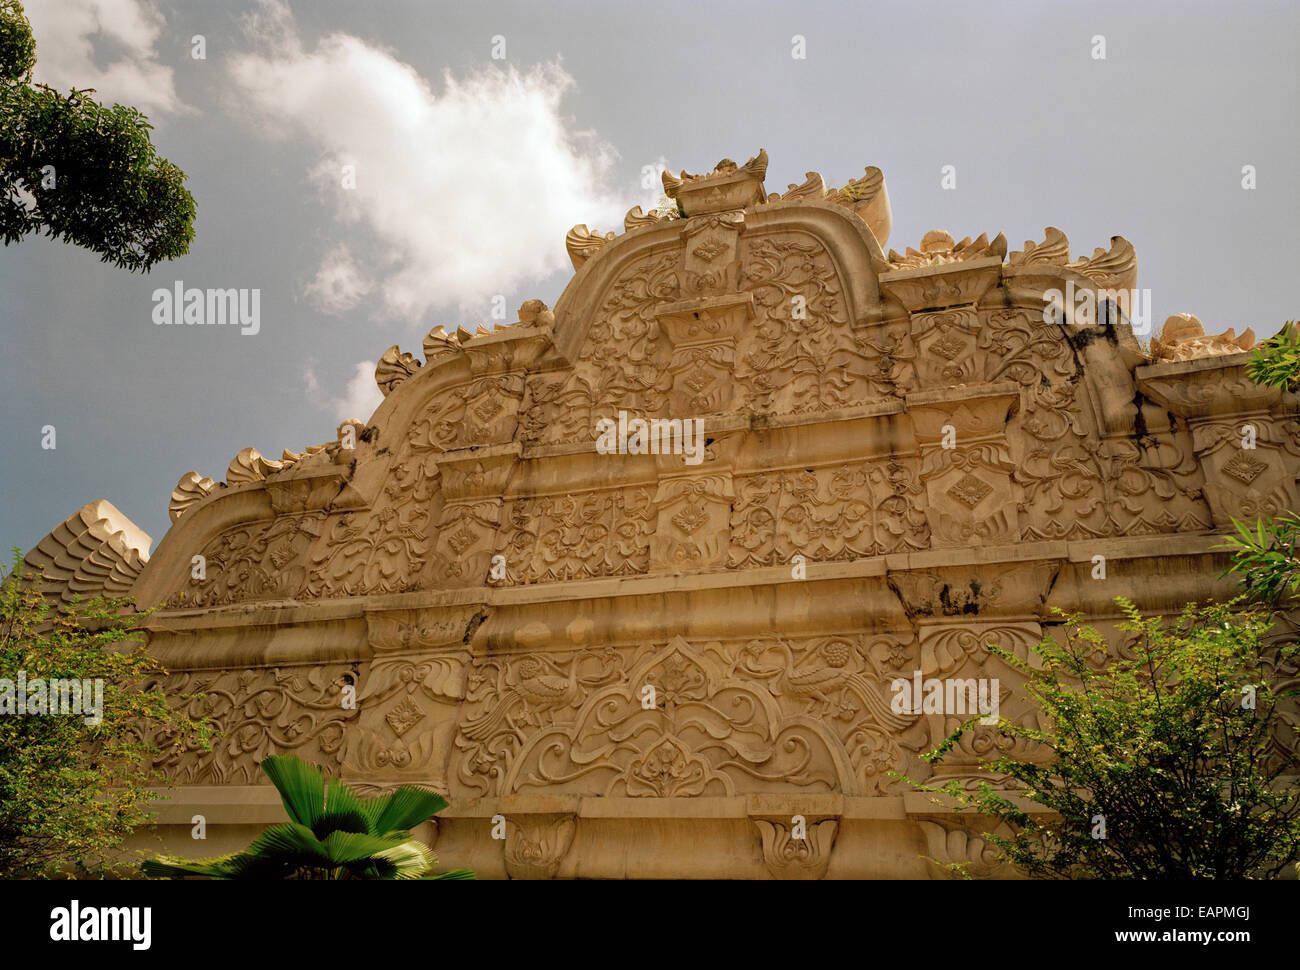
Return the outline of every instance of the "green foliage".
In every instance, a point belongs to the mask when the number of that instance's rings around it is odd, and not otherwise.
[[[157,156],[149,135],[152,126],[137,109],[120,105],[104,106],[89,97],[91,90],[73,90],[64,96],[45,85],[30,83],[35,48],[30,27],[17,0],[0,0],[0,234],[6,246],[39,231],[99,254],[103,260],[132,271],[147,271],[157,262],[186,254],[193,238],[194,198],[184,186],[185,174],[172,163]]]
[[[1257,520],[1253,528],[1234,519],[1235,535],[1224,536],[1224,543],[1216,547],[1232,551],[1232,561],[1226,572],[1240,573],[1242,586],[1248,594],[1257,597],[1270,607],[1277,608],[1284,597],[1300,591],[1300,561],[1296,552],[1297,542],[1300,538],[1300,518],[1293,513],[1287,513],[1274,520]]]
[[[1263,386],[1294,390],[1300,385],[1300,330],[1294,321],[1288,321],[1276,335],[1260,343],[1246,367],[1247,376],[1254,382]]]
[[[14,712],[0,714],[0,875],[7,878],[102,872],[113,865],[115,851],[131,831],[151,817],[146,805],[166,779],[152,767],[159,753],[158,736],[168,737],[176,746],[209,746],[210,729],[177,712],[170,701],[159,689],[145,689],[146,679],[167,673],[143,651],[137,627],[143,614],[131,614],[128,600],[95,599],[58,612],[20,574],[18,554],[9,572],[0,571],[0,677],[16,685],[21,670],[28,679],[103,680],[102,723],[89,725],[78,713],[43,714]]]
[[[223,879],[343,879],[472,879],[470,870],[433,873],[436,860],[430,848],[408,831],[448,806],[444,797],[406,785],[377,798],[362,798],[340,780],[327,781],[321,769],[294,756],[270,756],[260,766],[278,790],[290,821],[268,827],[245,851],[203,860],[187,860],[164,855],[144,862],[141,870],[148,876],[205,876]]]
[[[1240,573],[1242,587],[1247,594],[1257,597],[1270,607],[1277,609],[1284,597],[1300,592],[1300,561],[1296,554],[1297,541],[1300,536],[1300,518],[1292,511],[1273,520],[1257,519],[1253,525],[1232,520],[1236,535],[1225,536],[1225,542],[1216,548],[1232,551],[1232,561],[1227,571]],[[1300,387],[1300,330],[1295,321],[1288,321],[1276,335],[1261,343],[1246,366],[1247,376],[1258,385],[1293,391]]]
[[[1105,638],[1074,615],[1065,616],[1063,645],[1048,637],[1035,649],[1041,665],[1027,662],[1002,649],[988,648],[1026,676],[1025,693],[1044,716],[1038,728],[1001,718],[997,730],[1031,753],[1021,758],[1004,755],[983,767],[1008,782],[1000,789],[985,781],[972,792],[955,781],[938,788],[911,783],[1006,825],[985,836],[1005,860],[1038,877],[1151,879],[1272,877],[1300,855],[1300,790],[1293,777],[1297,758],[1295,737],[1278,710],[1282,698],[1294,697],[1295,646],[1265,639],[1272,621],[1262,612],[1233,613],[1233,605],[1188,606],[1176,621],[1143,617],[1130,602],[1119,600],[1132,646],[1119,657],[1109,656]],[[926,758],[940,761],[976,722],[973,717]],[[1106,838],[1097,838],[1093,818],[1104,816]]]
[[[16,0],[0,0],[0,81],[23,81],[29,79],[36,60],[34,39],[20,3]]]

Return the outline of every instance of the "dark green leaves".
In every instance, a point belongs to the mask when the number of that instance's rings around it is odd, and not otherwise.
[[[139,110],[121,105],[105,106],[92,99],[89,91],[74,90],[66,95],[28,80],[34,57],[30,30],[15,0],[0,0],[0,236],[7,246],[37,231],[98,253],[103,260],[132,271],[148,271],[155,263],[185,254],[193,238],[194,198],[184,186],[185,174],[172,163],[157,156],[149,136],[151,126]]]
[[[1296,328],[1295,321],[1288,321],[1276,335],[1260,343],[1246,367],[1247,376],[1253,381],[1264,386],[1293,390],[1300,384],[1300,328]]]
[[[25,81],[29,78],[36,59],[35,45],[30,26],[25,17],[22,5],[16,0],[0,0],[0,81]]]
[[[1025,676],[1024,695],[1034,716],[1002,718],[992,750],[1007,753],[981,766],[1001,781],[969,790],[954,782],[938,788],[918,784],[992,820],[984,837],[1001,851],[1001,859],[1031,874],[1050,877],[1146,879],[1246,878],[1276,875],[1300,856],[1300,788],[1296,786],[1297,751],[1289,718],[1294,707],[1297,646],[1272,633],[1269,613],[1235,612],[1232,605],[1188,606],[1178,618],[1142,617],[1131,603],[1119,600],[1125,618],[1110,641],[1070,615],[1058,635],[1042,642],[1032,663],[1007,652],[989,649]],[[946,751],[975,726],[968,722],[941,747]],[[1099,837],[1098,817],[1104,820],[1104,837]]]
[[[150,876],[204,876],[228,879],[257,878],[360,878],[365,879],[474,878],[468,869],[434,875],[436,860],[428,846],[412,836],[410,830],[447,806],[444,797],[406,785],[377,798],[362,798],[338,779],[326,779],[321,769],[294,756],[271,756],[261,766],[279,792],[291,821],[267,828],[244,852],[202,860],[186,860],[164,855],[143,863],[141,871]]]
[[[1239,572],[1243,587],[1248,594],[1255,596],[1271,607],[1277,607],[1283,597],[1300,591],[1300,561],[1297,557],[1297,541],[1300,537],[1300,518],[1289,512],[1274,520],[1257,520],[1253,527],[1233,519],[1236,535],[1228,535],[1218,548],[1232,550],[1232,561],[1227,572]]]

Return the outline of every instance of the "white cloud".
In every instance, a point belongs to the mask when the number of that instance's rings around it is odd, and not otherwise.
[[[346,262],[332,249],[308,289],[311,297],[336,304],[364,296],[359,280],[375,280],[375,312],[419,317],[434,307],[454,307],[486,319],[492,295],[505,294],[568,266],[563,236],[574,223],[616,231],[632,199],[617,200],[606,186],[616,152],[593,133],[580,131],[561,112],[562,99],[575,83],[558,63],[541,64],[525,72],[491,66],[462,79],[445,72],[437,86],[388,51],[343,32],[327,35],[311,50],[304,48],[285,5],[268,1],[249,28],[260,48],[232,59],[231,71],[241,106],[270,134],[306,136],[323,159],[309,171],[349,233]],[[355,189],[342,187],[344,165],[355,165]]]
[[[368,420],[384,398],[375,381],[376,361],[361,361],[356,364],[354,375],[347,383],[344,396],[336,401],[336,415],[340,421],[355,418],[363,421]]]
[[[355,418],[362,421],[368,420],[384,398],[376,383],[374,376],[377,362],[362,360],[355,365],[353,376],[347,381],[342,397],[332,397],[324,392],[313,362],[309,361],[304,367],[303,382],[309,398],[319,407],[330,412],[338,422]]]
[[[158,61],[157,45],[163,29],[164,17],[153,5],[145,0],[27,0],[24,7],[38,47],[34,79],[61,90],[94,88],[96,99],[109,104],[116,102],[139,108],[146,113],[177,113],[189,110],[175,94],[172,69]],[[102,61],[105,48],[116,48],[119,56],[102,68],[94,60],[98,45]]]
[[[361,300],[373,290],[373,284],[361,271],[347,246],[339,245],[325,256],[315,277],[305,288],[305,294],[315,308],[331,313],[341,313],[355,308]]]

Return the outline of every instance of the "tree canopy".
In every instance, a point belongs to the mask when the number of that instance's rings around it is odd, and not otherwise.
[[[106,106],[90,97],[94,90],[72,90],[65,95],[31,79],[36,60],[36,42],[19,0],[0,0],[0,236],[7,245],[39,232],[100,254],[102,260],[132,271],[147,271],[156,263],[186,254],[194,234],[195,201],[185,186],[185,172],[156,153],[149,134],[153,127],[139,110],[118,104]]]

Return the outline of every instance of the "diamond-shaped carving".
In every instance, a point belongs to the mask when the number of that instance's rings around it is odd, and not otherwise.
[[[386,715],[385,719],[397,736],[401,736],[426,716],[408,695]]]
[[[959,336],[951,331],[946,331],[942,337],[931,345],[931,349],[951,362],[965,350],[966,344]]]
[[[1266,462],[1240,451],[1222,468],[1225,473],[1249,486],[1268,466]]]
[[[947,491],[948,495],[970,508],[974,508],[993,491],[992,487],[979,478],[971,474],[967,473]]]

